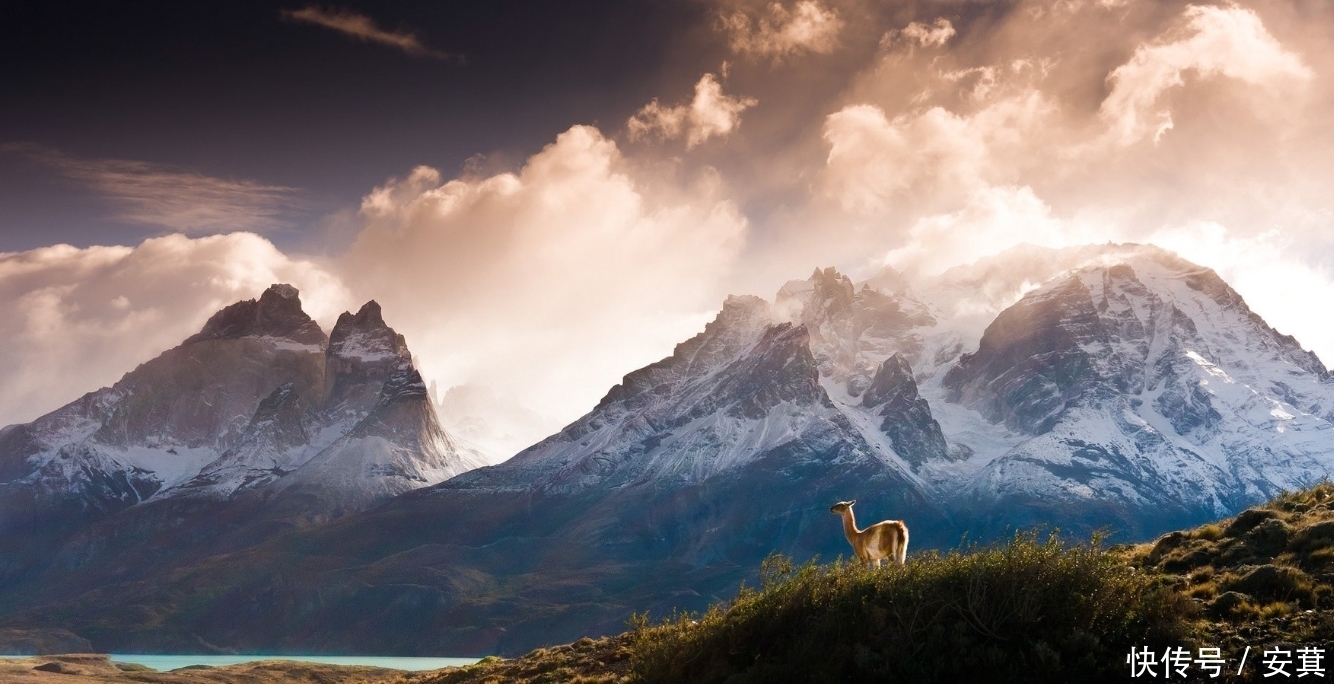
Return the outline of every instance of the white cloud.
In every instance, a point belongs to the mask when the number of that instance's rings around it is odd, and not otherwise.
[[[827,118],[823,135],[831,148],[826,161],[826,182],[829,190],[848,211],[868,213],[885,209],[894,195],[925,183],[969,187],[979,186],[985,152],[963,118],[939,107],[889,120],[879,107],[863,104],[845,107]]]
[[[744,242],[746,223],[734,205],[725,199],[716,174],[705,172],[684,187],[661,177],[648,178],[596,129],[579,125],[564,132],[516,173],[443,181],[438,171],[423,167],[368,194],[361,210],[367,225],[340,265],[353,290],[381,301],[387,321],[403,333],[423,364],[423,374],[444,389],[460,385],[481,386],[510,403],[540,413],[545,420],[520,426],[500,426],[501,433],[519,431],[534,440],[587,411],[624,373],[669,354],[673,345],[699,330],[723,298],[719,285]]]
[[[351,303],[339,281],[319,264],[286,256],[262,237],[246,232],[192,239],[178,234],[150,239],[135,247],[91,247],[83,249],[60,245],[16,253],[0,253],[0,339],[5,340],[5,363],[0,364],[0,425],[28,421],[101,386],[110,385],[136,366],[196,333],[211,313],[235,301],[256,297],[273,282],[286,282],[298,286],[306,312],[327,321]]]
[[[923,217],[909,229],[906,244],[889,251],[883,262],[901,272],[917,275],[936,275],[953,266],[970,263],[980,258],[1024,243],[1054,247],[1064,246],[1071,238],[1071,229],[1053,216],[1050,207],[1037,196],[1030,187],[983,187],[974,192],[960,209],[949,213]]]
[[[1189,6],[1184,13],[1185,27],[1169,33],[1166,40],[1138,46],[1129,61],[1115,69],[1107,78],[1111,89],[1100,110],[1116,141],[1123,145],[1129,145],[1151,136],[1157,141],[1174,126],[1171,110],[1160,107],[1159,102],[1165,92],[1186,82],[1182,75],[1193,70],[1199,78],[1226,77],[1257,87],[1269,97],[1286,85],[1311,79],[1314,75],[1299,56],[1285,49],[1267,30],[1256,13],[1240,7]]]
[[[375,43],[395,48],[413,56],[430,57],[441,59],[459,59],[458,57],[431,48],[425,45],[416,34],[410,31],[387,31],[377,26],[373,20],[368,17],[346,9],[331,9],[327,10],[314,6],[308,6],[299,10],[283,10],[282,16],[291,20],[308,23],[333,30],[357,40]]]
[[[1029,89],[994,101],[971,113],[961,115],[938,106],[909,112],[889,120],[881,108],[867,104],[850,105],[826,117],[823,135],[830,149],[823,174],[824,190],[850,212],[868,214],[884,211],[905,200],[931,205],[921,200],[939,197],[958,203],[974,192],[1006,179],[999,178],[994,159],[1005,156],[1016,148],[1027,148],[1029,136],[1052,115],[1052,105],[1040,93]]]
[[[712,74],[706,74],[697,82],[691,104],[663,108],[655,98],[627,121],[627,130],[632,140],[656,134],[665,139],[673,139],[685,134],[687,149],[692,148],[712,137],[725,137],[739,126],[741,113],[758,103],[754,98],[728,96],[723,93],[721,85]]]
[[[843,26],[843,21],[834,10],[814,0],[801,0],[790,9],[777,2],[769,4],[765,11],[756,12],[756,17],[741,9],[721,17],[721,26],[728,35],[731,48],[738,53],[780,59],[808,52],[829,54],[838,44],[838,35]]]

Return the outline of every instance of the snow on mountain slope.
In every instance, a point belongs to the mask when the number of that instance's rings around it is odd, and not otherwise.
[[[111,387],[100,389],[26,425],[14,426],[0,446],[0,462],[7,477],[0,485],[0,498],[17,497],[31,503],[25,509],[53,507],[75,513],[106,513],[143,501],[195,476],[203,467],[220,456],[245,430],[260,400],[285,384],[307,389],[319,387],[323,377],[323,332],[301,309],[295,288],[274,285],[259,298],[230,305],[211,317],[199,334],[132,371]]]
[[[774,308],[810,330],[811,351],[818,361],[821,382],[832,402],[883,460],[908,473],[920,486],[937,489],[943,486],[929,478],[936,463],[956,461],[969,453],[967,448],[949,442],[934,414],[934,407],[921,393],[913,367],[929,366],[942,345],[939,321],[932,309],[907,290],[905,281],[881,274],[878,280],[887,289],[877,290],[868,282],[859,287],[832,268],[817,269],[807,281],[790,281],[778,291]]]
[[[574,489],[611,483],[697,481],[739,466],[793,440],[829,438],[820,436],[841,419],[822,389],[805,328],[787,323],[773,324],[769,303],[755,297],[729,297],[717,318],[699,335],[677,346],[673,356],[627,375],[622,383],[612,388],[591,413],[550,438],[518,454],[503,467],[524,470],[524,479],[552,489]]]
[[[1058,520],[1114,523],[1132,533],[1230,514],[1273,493],[1327,476],[1334,468],[1333,383],[1319,359],[1267,325],[1215,273],[1148,245],[1102,245],[1057,250],[1023,247],[922,282],[914,291],[905,279],[887,270],[859,287],[832,269],[817,270],[807,281],[791,281],[779,291],[774,307],[777,317],[805,325],[826,396],[877,453],[906,471],[942,505],[992,526]]]
[[[276,492],[303,491],[321,496],[333,502],[337,510],[358,510],[373,502],[414,489],[440,483],[449,478],[486,464],[481,455],[464,449],[438,425],[421,376],[410,364],[400,367],[383,383],[376,403],[354,427],[297,469],[292,475],[274,482]],[[346,403],[338,405],[335,414],[348,411]]]
[[[960,495],[974,509],[1032,511],[1032,518],[1066,518],[1113,513],[1136,529],[1221,517],[1277,493],[1327,477],[1334,468],[1334,424],[1316,412],[1330,400],[1326,369],[1319,359],[1265,324],[1217,274],[1151,246],[1109,247],[1087,264],[1041,286],[1001,313],[986,330],[975,353],[965,354],[941,379],[946,400],[970,408],[989,421],[1027,439],[991,457]]]
[[[482,463],[472,453],[456,447],[440,428],[430,407],[387,418],[385,391],[409,403],[425,395],[405,388],[421,385],[402,337],[384,324],[378,304],[370,302],[356,314],[344,313],[329,339],[302,310],[296,288],[274,284],[257,300],[238,301],[213,315],[198,334],[129,373],[112,387],[100,389],[31,423],[7,427],[0,434],[0,514],[0,528],[50,509],[77,515],[104,515],[144,501],[184,496],[225,499],[243,491],[256,490],[293,475],[353,432],[372,442],[336,458],[346,469],[327,484],[348,498],[341,505],[349,509],[411,488],[429,485]],[[318,485],[316,474],[301,476],[307,488]],[[329,476],[327,465],[315,469]]]

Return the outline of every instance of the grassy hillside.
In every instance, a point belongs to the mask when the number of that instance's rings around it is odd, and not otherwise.
[[[743,589],[735,600],[701,615],[682,615],[656,625],[642,618],[620,640],[588,641],[532,654],[522,659],[489,663],[451,673],[415,678],[419,684],[492,681],[685,682],[1016,681],[1111,678],[1124,670],[1118,663],[1134,644],[1147,644],[1159,649],[1189,640],[1191,600],[1128,566],[1121,557],[1089,546],[1072,546],[1026,534],[1004,545],[943,554],[920,554],[906,566],[869,571],[851,563],[794,567],[777,556],[765,564],[761,589]]]
[[[700,615],[680,615],[656,624],[638,615],[625,635],[536,651],[518,660],[492,659],[466,669],[402,677],[411,684],[459,684],[481,682],[772,682],[1129,681],[1127,655],[1134,646],[1159,653],[1179,646],[1196,657],[1200,647],[1219,647],[1227,666],[1215,681],[1267,681],[1263,653],[1269,647],[1286,648],[1294,655],[1286,670],[1296,678],[1299,647],[1320,646],[1328,650],[1322,662],[1326,678],[1334,674],[1334,484],[1324,483],[1286,495],[1230,519],[1189,531],[1171,533],[1151,543],[1102,549],[1095,544],[1067,544],[1054,537],[1021,534],[1005,544],[949,552],[913,554],[906,566],[869,570],[844,562],[796,567],[778,556],[764,563],[762,587],[742,590],[736,599]],[[1247,646],[1252,650],[1240,678],[1235,673]],[[1192,665],[1191,676],[1204,681],[1203,671]]]
[[[1244,511],[1236,517],[1188,531],[1169,533],[1152,543],[1112,550],[1133,567],[1196,604],[1202,617],[1196,626],[1202,639],[1227,651],[1280,643],[1324,645],[1329,651],[1325,664],[1334,663],[1334,483],[1324,482],[1305,490],[1281,495],[1264,505]]]

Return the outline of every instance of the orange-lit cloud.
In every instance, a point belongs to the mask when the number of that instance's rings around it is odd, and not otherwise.
[[[526,407],[543,418],[528,424],[497,426],[501,432],[535,440],[589,409],[626,371],[668,355],[674,344],[696,332],[720,303],[719,286],[743,246],[747,224],[715,175],[706,171],[680,182],[636,165],[596,128],[575,125],[527,161],[518,172],[448,180],[433,168],[421,167],[368,193],[360,210],[366,226],[338,267],[350,289],[375,297],[421,359],[423,375],[445,388],[478,385],[510,405]],[[479,413],[501,420],[506,412],[478,406]]]
[[[739,126],[741,113],[759,102],[753,98],[728,96],[722,92],[722,87],[713,74],[706,73],[696,84],[693,100],[688,104],[664,108],[655,98],[627,121],[627,130],[632,140],[656,134],[666,140],[685,136],[687,148],[692,148],[712,137],[725,137]]]
[[[903,30],[887,32],[882,38],[880,43],[881,47],[889,47],[896,40],[905,40],[924,48],[944,46],[956,33],[952,23],[944,17],[939,17],[930,25],[919,22],[910,22]]]
[[[789,8],[778,1],[752,11],[741,9],[723,13],[719,21],[729,38],[731,48],[737,53],[777,59],[799,55],[806,52],[829,53],[838,45],[838,34],[844,24],[837,12],[815,0],[800,0]]]
[[[1130,144],[1150,135],[1157,141],[1174,125],[1170,110],[1157,108],[1164,91],[1183,85],[1186,71],[1198,78],[1225,77],[1235,79],[1274,95],[1281,95],[1283,82],[1310,80],[1313,74],[1297,55],[1287,50],[1268,32],[1255,12],[1235,6],[1220,7],[1192,5],[1185,10],[1183,27],[1158,41],[1138,46],[1130,60],[1117,68],[1107,77],[1112,90],[1100,106],[1100,113],[1108,122],[1114,137],[1120,144]]]
[[[325,9],[312,5],[298,10],[284,10],[281,16],[294,21],[309,23],[336,31],[354,39],[392,47],[412,56],[452,60],[461,60],[458,56],[436,50],[425,45],[417,35],[410,31],[387,31],[381,28],[370,18],[347,9]]]

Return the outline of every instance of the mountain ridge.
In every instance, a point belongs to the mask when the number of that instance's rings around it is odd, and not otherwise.
[[[122,623],[115,610],[115,579],[90,569],[106,589],[59,603],[62,614],[99,615],[145,644],[186,632],[240,647],[351,648],[359,634],[394,652],[517,652],[545,643],[610,631],[633,610],[699,609],[728,595],[774,549],[799,558],[846,555],[846,547],[827,504],[857,497],[868,514],[909,520],[914,550],[952,545],[962,533],[989,540],[1017,527],[1054,524],[1074,535],[1109,526],[1129,540],[1215,519],[1326,475],[1334,464],[1334,385],[1319,358],[1264,323],[1218,275],[1149,245],[1108,245],[1060,250],[1025,249],[942,275],[923,293],[888,272],[859,284],[830,267],[782,286],[772,301],[752,296],[729,296],[715,320],[660,361],[628,373],[586,415],[501,464],[479,468],[331,517],[309,516],[260,539],[234,535],[227,554],[204,555],[147,573],[162,586],[135,585],[143,605],[176,605],[189,589],[171,578],[182,573],[213,585],[214,600],[153,628]],[[356,315],[375,332],[349,356],[368,355],[410,406],[431,410],[420,376],[402,366],[405,357],[369,305]],[[252,420],[255,438],[300,440],[290,419],[298,394],[278,388]],[[329,391],[335,407],[370,401],[368,392]],[[93,641],[128,638],[98,621],[84,625]],[[1004,264],[1031,265],[1048,276],[1036,284]],[[345,631],[328,631],[351,611],[370,611]],[[39,623],[50,609],[34,605],[20,615]],[[987,326],[977,326],[976,310],[998,310]],[[200,579],[225,569],[243,580]],[[246,596],[263,596],[281,615],[256,604]],[[275,579],[307,577],[310,587]]]

